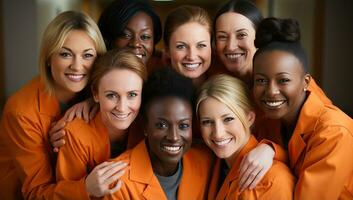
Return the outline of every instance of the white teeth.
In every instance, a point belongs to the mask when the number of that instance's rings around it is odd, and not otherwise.
[[[264,102],[267,103],[265,104],[271,107],[276,107],[281,105],[286,101],[283,100],[281,101],[268,101]]]
[[[173,146],[163,146],[162,148],[165,150],[173,152],[177,152],[178,151],[181,149],[181,146],[177,147]]]
[[[219,141],[217,141],[213,140],[214,143],[219,146],[222,146],[229,143],[232,139],[233,138],[228,138],[230,139],[226,139]]]
[[[112,113],[115,117],[121,120],[125,119],[130,115],[128,114],[120,114]]]
[[[226,57],[229,59],[234,60],[242,56],[242,54],[240,53],[237,53],[233,54],[226,54]]]
[[[183,64],[186,68],[193,69],[195,69],[200,66],[200,63],[191,63],[189,64]]]
[[[81,81],[84,77],[84,75],[82,74],[66,74],[66,75],[68,78],[69,79],[72,81],[76,82]]]
[[[136,54],[137,57],[141,59],[142,59],[143,55],[139,54]]]

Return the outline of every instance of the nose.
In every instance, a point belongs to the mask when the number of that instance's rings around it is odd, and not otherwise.
[[[72,61],[71,66],[70,64],[70,69],[77,71],[83,66],[83,59],[81,57],[77,56],[75,56]]]
[[[270,81],[270,82],[266,90],[267,94],[271,96],[274,96],[279,94],[279,92],[280,94],[279,89],[276,83],[273,82],[275,81]]]
[[[126,99],[124,98],[119,98],[116,105],[116,110],[120,111],[118,112],[123,112],[125,109],[127,105]]]
[[[167,140],[172,141],[178,141],[180,139],[180,135],[178,131],[178,127],[176,126],[172,126],[170,130],[169,130],[167,135],[166,138]]]
[[[231,51],[236,49],[238,44],[238,42],[235,36],[233,35],[232,34],[229,38],[229,40],[227,42],[227,50],[231,50]]]
[[[223,123],[219,121],[216,121],[214,126],[213,135],[215,138],[220,137],[225,131]]]
[[[141,47],[141,42],[139,38],[139,37],[136,36],[132,38],[129,42],[129,46],[134,48],[138,48]]]
[[[191,47],[188,49],[187,55],[187,59],[190,60],[194,60],[196,56],[196,52],[197,50],[195,48]]]

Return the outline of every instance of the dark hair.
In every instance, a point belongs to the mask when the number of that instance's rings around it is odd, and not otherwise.
[[[212,36],[212,24],[211,19],[208,14],[206,10],[197,6],[185,5],[176,8],[169,13],[165,21],[164,28],[164,33],[163,37],[164,45],[168,47],[171,36],[176,29],[185,24],[191,22],[195,22],[200,24],[203,26],[205,26],[211,36]]]
[[[193,107],[194,95],[194,91],[193,86],[192,79],[191,79],[180,74],[170,67],[163,67],[165,68],[158,69],[152,72],[152,74],[148,77],[147,81],[144,85],[142,95],[142,99],[141,112],[143,117],[147,120],[147,116],[146,114],[149,104],[155,100],[164,98],[169,97],[176,97],[190,103],[191,107]]]
[[[256,56],[257,56],[264,52],[269,51],[280,50],[288,52],[294,55],[302,64],[304,72],[307,73],[308,71],[308,63],[306,54],[300,43],[300,32],[299,23],[294,19],[281,19],[270,17],[272,18],[267,18],[262,21],[259,25],[258,29],[256,33],[255,45],[258,49],[253,58],[255,60]]]
[[[107,6],[107,7],[102,13],[98,21],[98,25],[101,32],[106,43],[108,49],[113,49],[113,42],[119,37],[123,34],[123,31],[130,20],[137,12],[143,12],[150,16],[152,20],[153,24],[153,30],[154,44],[157,44],[161,38],[162,32],[161,22],[159,17],[147,1],[139,0],[116,0]]]
[[[250,20],[253,24],[255,30],[256,30],[263,17],[260,11],[252,1],[246,0],[230,0],[221,7],[217,12],[214,19],[213,24],[214,29],[215,27],[216,22],[218,18],[218,17],[225,13],[229,12],[233,12],[238,13],[244,16]]]
[[[124,69],[129,70],[135,73],[144,81],[146,80],[147,76],[147,70],[145,66],[142,62],[130,49],[124,48],[122,49],[114,49],[109,51],[102,56],[98,58],[94,64],[91,74],[90,80],[92,93],[98,92],[98,86],[101,79],[104,75],[115,69]]]

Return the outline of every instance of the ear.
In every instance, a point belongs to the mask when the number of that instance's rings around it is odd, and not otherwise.
[[[92,88],[94,87],[91,87],[91,91],[93,95],[93,98],[96,103],[99,103],[98,92],[97,92]]]
[[[306,91],[308,87],[311,80],[311,78],[310,74],[305,74],[304,79],[305,84],[304,89],[304,91]]]
[[[250,128],[252,126],[255,120],[256,116],[255,112],[253,111],[249,111],[247,115],[248,121]]]

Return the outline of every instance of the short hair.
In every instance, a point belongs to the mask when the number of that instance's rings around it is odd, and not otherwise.
[[[241,80],[226,74],[220,74],[213,77],[206,82],[202,85],[198,92],[198,96],[196,102],[196,113],[198,117],[199,111],[199,107],[202,102],[208,98],[211,97],[226,105],[234,114],[238,117],[247,133],[251,134],[250,132],[247,115],[250,111],[254,111],[254,107],[250,97],[250,92],[246,84]]]
[[[147,120],[147,110],[151,102],[157,99],[162,99],[168,97],[175,97],[190,103],[191,108],[193,108],[194,93],[193,84],[191,79],[180,74],[173,69],[169,67],[158,69],[152,72],[144,86],[142,94],[142,99],[141,112],[143,117]]]
[[[51,73],[51,69],[49,66],[50,59],[63,45],[67,37],[71,31],[75,30],[79,30],[84,32],[93,40],[96,50],[98,57],[107,51],[101,34],[95,22],[87,15],[81,12],[75,11],[67,11],[60,14],[53,19],[46,28],[43,35],[41,45],[39,60],[39,65],[41,77],[43,79],[47,91],[50,95],[54,93],[54,80]]]
[[[299,23],[294,19],[281,19],[272,17],[264,19],[259,25],[257,33],[256,31],[255,45],[258,49],[254,55],[253,60],[255,60],[257,56],[267,51],[281,50],[289,53],[295,56],[299,60],[302,65],[303,72],[308,74],[308,60],[305,52],[300,43],[300,32]]]
[[[255,30],[256,30],[263,17],[260,11],[256,6],[254,3],[249,0],[230,0],[221,7],[217,12],[214,19],[213,23],[214,27],[218,18],[223,14],[229,12],[233,12],[238,13],[244,16],[249,19],[252,23]]]
[[[129,70],[135,73],[144,81],[146,81],[147,75],[147,70],[145,66],[142,62],[140,58],[138,58],[130,49],[125,48],[121,49],[114,49],[109,51],[105,54],[97,59],[95,63],[91,72],[91,79],[90,77],[91,89],[93,94],[97,92],[99,83],[102,77],[106,74],[115,69],[124,69]]]
[[[150,16],[152,20],[153,24],[153,34],[154,44],[156,44],[160,41],[162,34],[162,28],[161,21],[159,17],[153,9],[148,3],[147,1],[137,0],[116,0],[107,6],[107,7],[102,13],[98,21],[98,25],[100,29],[106,43],[108,49],[112,49],[114,41],[119,37],[123,35],[124,30],[130,20],[135,14],[139,12],[143,12]]]
[[[164,33],[163,37],[164,45],[168,47],[171,36],[176,29],[183,25],[187,23],[195,22],[201,24],[199,25],[205,26],[211,37],[212,35],[212,24],[211,19],[208,14],[206,10],[197,6],[185,5],[176,8],[169,13],[166,19],[164,27]]]

